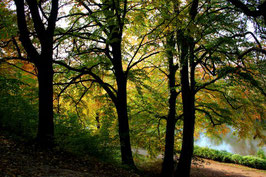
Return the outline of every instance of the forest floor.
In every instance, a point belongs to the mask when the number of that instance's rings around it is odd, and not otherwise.
[[[266,177],[266,170],[262,170],[246,167],[246,166],[229,163],[223,163],[211,160],[205,159],[199,159],[192,165],[191,169],[191,173],[190,177]],[[160,161],[149,163],[149,166],[148,166],[143,169],[148,173],[150,177],[160,177],[159,175],[160,171],[160,167],[162,163],[162,160],[158,160]]]
[[[191,176],[196,177],[225,177],[223,176],[229,177],[227,176],[234,177],[266,177],[266,171],[264,170],[260,170],[240,165],[228,163],[224,163],[218,162],[212,160],[208,160],[204,159],[205,163],[204,161],[203,166],[199,167],[197,166],[193,166],[192,169]]]
[[[123,177],[158,176],[160,162],[156,162],[152,163],[148,166],[140,168],[145,171],[140,175],[109,163],[101,162],[95,158],[83,157],[78,157],[66,152],[58,151],[43,151],[37,150],[32,146],[26,145],[22,143],[16,143],[10,138],[0,132],[0,177]],[[203,160],[205,161],[198,164],[200,165],[192,165],[191,177],[266,177],[266,171],[254,169],[238,165],[221,163],[209,160]]]

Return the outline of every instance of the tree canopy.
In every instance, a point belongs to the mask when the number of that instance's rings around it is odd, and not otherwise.
[[[63,0],[40,1],[36,0],[5,0],[0,2],[0,80],[1,84],[0,119],[0,127],[14,129],[19,123],[23,125],[21,130],[25,136],[32,138],[43,148],[51,148],[61,143],[74,149],[76,137],[89,144],[97,143],[100,147],[120,149],[121,163],[136,168],[134,151],[140,148],[147,150],[152,158],[160,154],[164,154],[161,176],[189,176],[195,138],[204,130],[206,134],[215,137],[226,134],[233,128],[240,138],[247,137],[260,138],[262,146],[265,141],[265,120],[265,15],[265,1],[215,0],[162,1],[116,0],[77,0],[73,1]],[[174,154],[180,152],[178,167],[174,169]]]

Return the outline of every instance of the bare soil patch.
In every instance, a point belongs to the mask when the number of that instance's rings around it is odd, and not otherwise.
[[[222,163],[211,160],[203,160],[205,161],[202,165],[198,166],[192,166],[191,175],[191,177],[238,177],[266,177],[266,171],[264,170],[260,170],[240,165],[227,163]]]

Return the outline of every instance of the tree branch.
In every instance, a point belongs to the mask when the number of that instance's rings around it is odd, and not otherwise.
[[[27,73],[37,77],[37,74],[33,73],[22,68],[17,66],[17,65],[10,63],[5,61],[5,63],[19,69],[20,70],[21,70]]]
[[[195,110],[205,113],[205,116],[206,114],[209,118],[214,128],[216,125],[221,125],[221,122],[217,123],[215,123],[213,118],[211,114],[207,111],[202,109],[196,108],[195,109]]]
[[[85,68],[85,67],[80,69],[74,68],[60,61],[53,60],[53,62],[62,66],[63,66],[68,69],[74,71],[82,73],[91,75],[95,80],[98,84],[99,83],[108,94],[114,103],[116,104],[117,100],[115,95],[117,92],[114,87],[109,84],[104,82],[101,78],[91,71],[93,67],[97,66],[95,65],[89,68]]]
[[[27,52],[30,58],[33,62],[36,62],[39,55],[39,54],[36,49],[33,45],[30,39],[30,33],[27,26],[26,19],[24,12],[24,0],[15,0],[17,15],[17,21],[20,34],[20,41],[22,42],[23,46]]]
[[[46,40],[42,40],[46,37],[45,34],[45,28],[39,13],[39,10],[38,5],[36,0],[26,0],[28,5],[29,5],[31,16],[34,23],[34,27],[38,36],[38,39],[39,37],[41,43],[44,43],[45,41]]]
[[[49,37],[53,37],[56,23],[57,19],[58,11],[58,0],[52,0],[52,6],[50,15],[48,19],[48,23],[47,32]]]
[[[239,0],[226,0],[232,3],[235,7],[239,8],[242,12],[248,16],[250,16],[255,17],[255,18],[259,16],[263,16],[264,18],[264,20],[266,20],[265,9],[266,5],[266,1],[265,1],[260,5],[256,8],[259,10],[251,10],[246,6],[248,5],[246,5]]]

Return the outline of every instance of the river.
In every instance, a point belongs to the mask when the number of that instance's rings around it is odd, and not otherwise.
[[[256,155],[258,150],[261,149],[263,150],[266,155],[266,150],[265,141],[262,146],[259,146],[259,144],[263,141],[257,138],[255,139],[252,138],[240,139],[232,133],[230,133],[223,137],[221,141],[218,141],[212,138],[206,137],[203,132],[197,140],[195,140],[195,145],[197,145],[201,147],[207,147],[213,149],[220,150],[224,150],[231,153],[235,154],[246,155]]]

